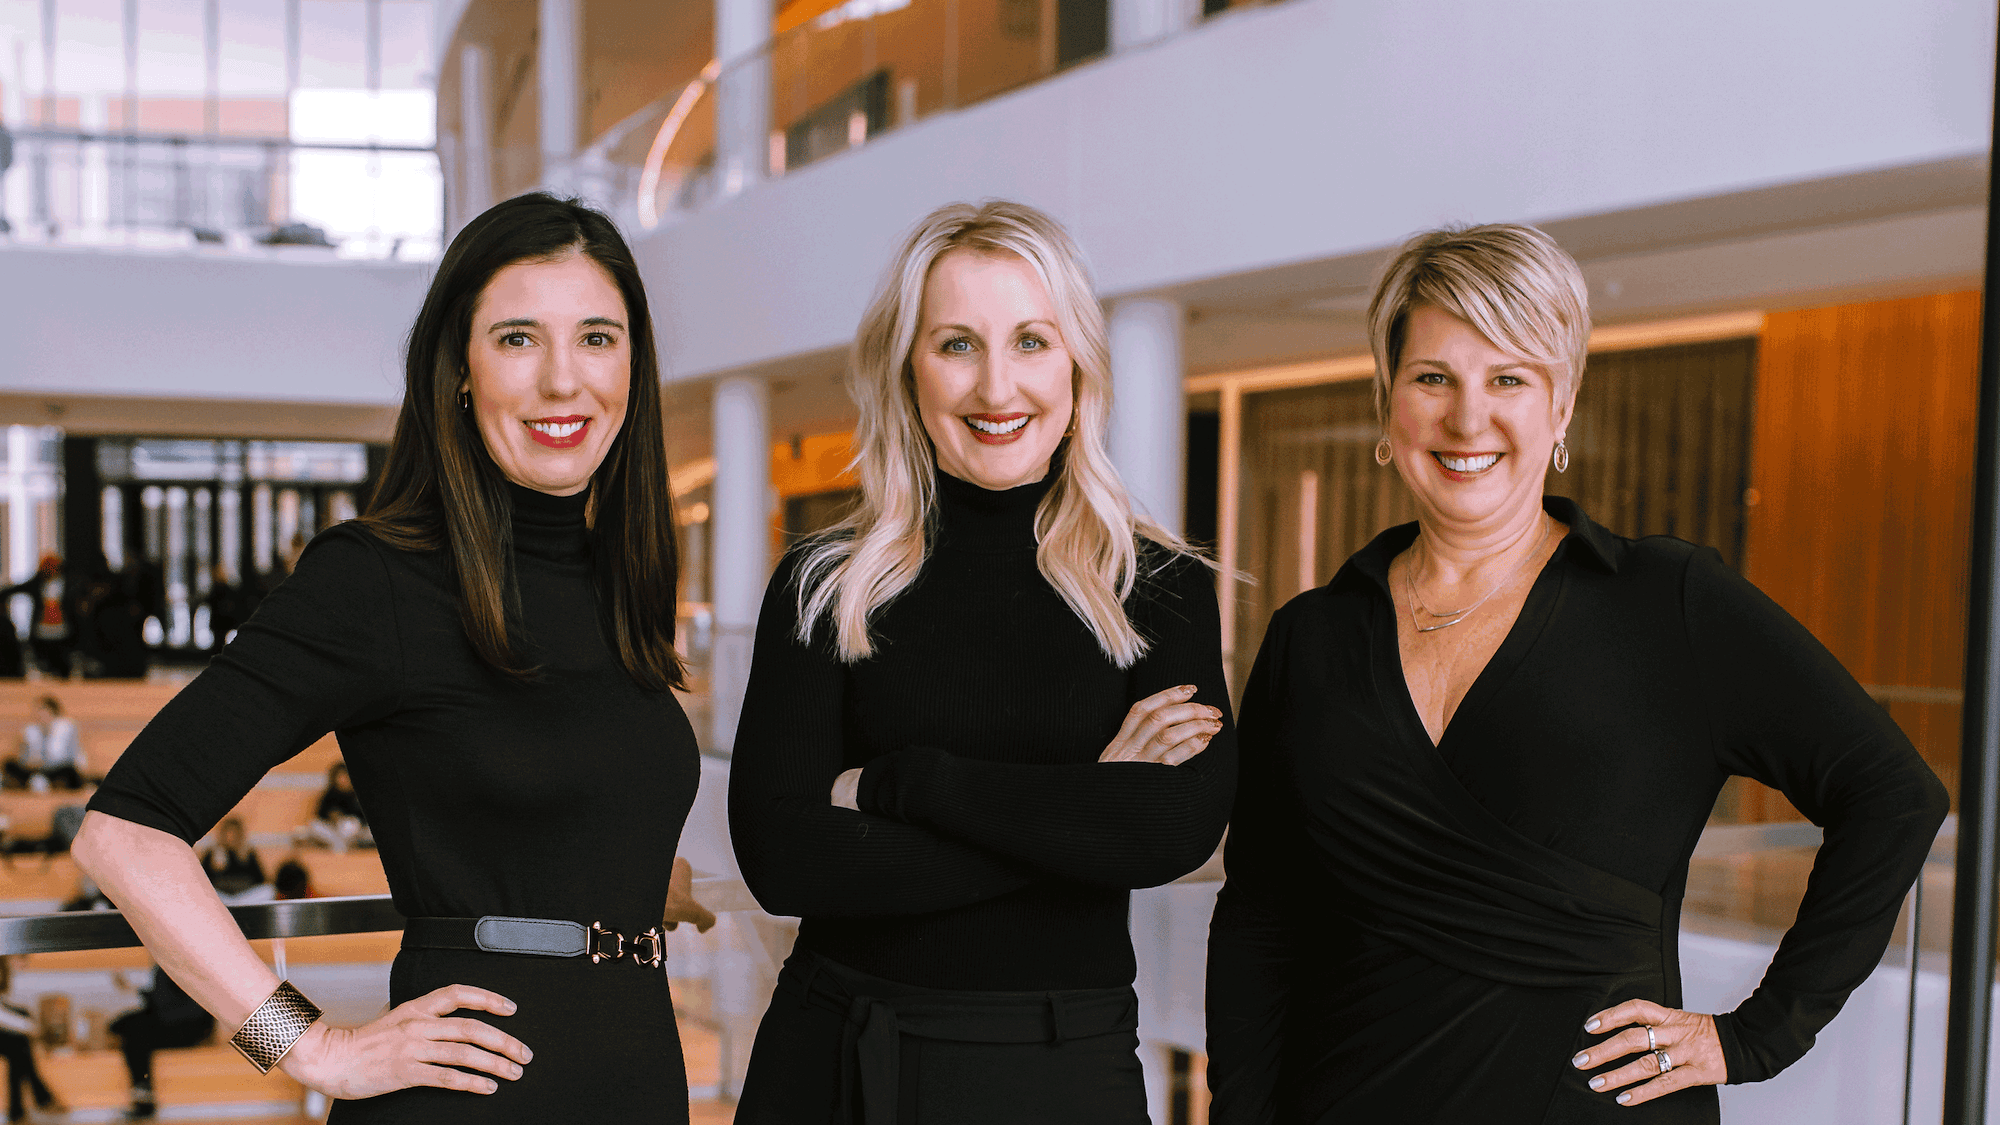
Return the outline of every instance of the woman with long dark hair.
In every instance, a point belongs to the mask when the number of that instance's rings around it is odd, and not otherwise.
[[[676,559],[653,337],[645,294],[629,251],[608,219],[578,204],[535,193],[502,203],[468,224],[444,256],[409,340],[406,393],[385,472],[365,516],[322,533],[233,641],[138,737],[94,797],[74,854],[121,909],[160,964],[230,1030],[245,1056],[339,1099],[334,1122],[686,1121],[685,1082],[661,950],[675,844],[699,780],[695,739],[671,691],[684,677],[674,647]],[[260,961],[210,890],[190,847],[269,770],[334,731],[377,840],[396,906],[409,920],[391,978],[391,1011],[362,1027],[336,1028]]]

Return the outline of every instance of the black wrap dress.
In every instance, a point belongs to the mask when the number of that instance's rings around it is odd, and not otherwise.
[[[1806,897],[1761,986],[1738,1009],[1716,1017],[1731,1082],[1766,1079],[1797,1059],[1880,961],[1901,903],[1948,808],[1945,791],[1890,718],[1805,629],[1710,551],[1671,538],[1621,539],[1593,523],[1569,500],[1549,498],[1545,508],[1572,529],[1537,578],[1515,623],[1433,746],[1403,678],[1387,567],[1415,538],[1414,523],[1383,532],[1323,587],[1298,596],[1275,615],[1241,705],[1241,780],[1211,937],[1208,1000],[1215,1125],[1255,1122],[1715,1123],[1720,1113],[1714,1087],[1692,1088],[1631,1108],[1589,1088],[1569,1057],[1602,1037],[1582,1030],[1589,1015],[1632,997],[1681,1006],[1678,928],[1690,857],[1725,778],[1744,774],[1777,788],[1826,832]]]
[[[197,841],[269,771],[334,731],[377,842],[395,905],[406,917],[513,916],[598,921],[629,936],[661,922],[678,837],[698,785],[699,763],[693,732],[672,693],[645,691],[628,676],[606,639],[591,578],[584,494],[557,498],[512,485],[514,565],[528,655],[541,674],[525,684],[491,670],[466,641],[446,555],[397,551],[352,523],[323,531],[229,646],[140,733],[90,803],[92,809]],[[517,1002],[516,1015],[459,1012],[501,1027],[535,1052],[522,1077],[489,1096],[422,1087],[334,1106],[335,1123],[686,1122],[688,1110],[684,1071],[666,974],[631,964],[423,948],[398,954],[386,999],[396,1005],[453,982],[488,988]]]

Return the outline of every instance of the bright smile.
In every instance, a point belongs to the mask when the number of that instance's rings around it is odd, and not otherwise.
[[[988,445],[1005,445],[1019,440],[1027,424],[1034,415],[1027,413],[1010,413],[1006,414],[976,414],[960,416],[978,442]]]
[[[1473,479],[1492,469],[1503,458],[1501,453],[1472,453],[1432,451],[1430,455],[1443,471],[1447,478],[1456,481],[1464,481]]]
[[[566,416],[529,420],[524,422],[533,440],[544,447],[555,449],[571,449],[581,444],[587,434],[590,421],[589,416]]]

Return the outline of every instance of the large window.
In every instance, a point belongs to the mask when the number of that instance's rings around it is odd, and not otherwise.
[[[436,257],[442,232],[442,189],[433,137],[432,0],[0,0],[0,118],[11,141],[12,162],[0,179],[0,215],[15,242],[232,249],[242,252],[414,258]]]

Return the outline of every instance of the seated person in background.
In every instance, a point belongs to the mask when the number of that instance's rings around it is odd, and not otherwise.
[[[146,1120],[156,1116],[157,1105],[152,1086],[151,1061],[156,1050],[194,1046],[207,1040],[215,1028],[215,1018],[193,1000],[164,971],[155,966],[151,986],[142,993],[143,1007],[120,1016],[109,1025],[109,1030],[119,1038],[131,1083],[131,1105],[126,1114],[127,1120]]]
[[[314,819],[294,834],[298,843],[316,842],[337,852],[343,852],[350,846],[372,846],[373,842],[360,801],[349,781],[347,768],[344,762],[336,762],[329,768],[327,785],[316,807]]]
[[[312,886],[310,872],[296,856],[291,856],[281,863],[276,872],[274,882],[277,898],[281,900],[291,900],[317,897]]]
[[[218,843],[202,855],[202,866],[209,880],[218,892],[226,896],[237,895],[266,882],[265,873],[256,851],[248,845],[245,828],[242,819],[231,815],[223,821],[218,830]]]
[[[37,703],[36,720],[23,729],[19,754],[0,764],[8,782],[16,786],[45,790],[51,786],[73,790],[82,788],[83,757],[74,721],[63,715],[60,701],[51,695],[45,695]]]
[[[0,956],[0,1057],[4,1057],[8,1065],[8,1122],[17,1122],[27,1119],[23,1095],[24,1087],[32,1092],[37,1109],[49,1113],[64,1112],[65,1108],[46,1084],[38,1072],[32,1049],[32,1039],[37,1029],[34,1017],[25,1009],[3,998],[11,988],[11,958]]]

